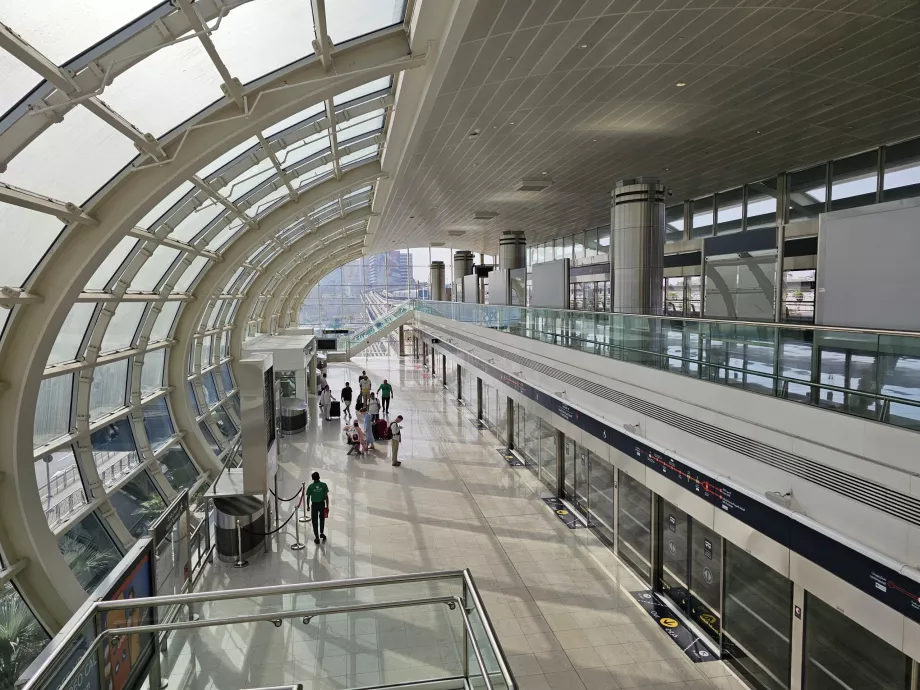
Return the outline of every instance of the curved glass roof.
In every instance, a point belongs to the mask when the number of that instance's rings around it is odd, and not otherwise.
[[[31,439],[34,469],[16,480],[26,503],[43,513],[48,527],[4,513],[36,535],[46,557],[55,546],[71,572],[39,573],[65,590],[72,585],[90,591],[152,519],[151,504],[166,506],[180,489],[201,483],[231,449],[240,430],[239,402],[230,361],[233,327],[256,329],[295,311],[292,294],[315,284],[329,269],[362,255],[379,178],[397,79],[411,50],[405,29],[406,0],[245,0],[231,4],[210,0],[43,1],[11,0],[0,6],[0,300],[0,361],[34,362],[7,378],[35,416],[24,414],[22,436]],[[1,596],[45,613],[56,605],[41,594],[42,579],[22,580],[51,558],[35,558],[25,542],[0,538],[0,577],[10,569]],[[33,335],[31,352],[23,348],[30,322],[49,324]],[[4,471],[18,459],[12,447],[2,461]],[[163,182],[147,190],[140,181],[153,175]],[[345,52],[349,58],[341,70],[330,69]],[[55,628],[40,615],[33,624]],[[90,550],[94,559],[72,557]]]

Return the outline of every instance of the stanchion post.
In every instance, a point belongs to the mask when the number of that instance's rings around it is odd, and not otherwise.
[[[233,565],[234,568],[244,568],[248,566],[248,561],[242,560],[242,551],[241,528],[239,518],[236,518],[236,530],[238,554],[237,561]]]
[[[291,546],[292,550],[300,550],[305,548],[305,543],[301,542],[300,537],[300,533],[299,528],[300,520],[295,520],[295,543]],[[305,505],[304,497],[305,489],[302,485],[301,505]],[[295,509],[296,512],[296,506]]]
[[[306,523],[310,521],[310,519],[306,513],[306,502],[303,495],[302,496],[301,504],[302,512],[301,517],[297,520],[301,523]],[[301,488],[305,491],[305,483],[303,483]]]

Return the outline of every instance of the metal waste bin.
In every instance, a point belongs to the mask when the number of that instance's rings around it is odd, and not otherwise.
[[[241,528],[240,540],[242,547],[241,561],[247,559],[264,546],[266,528],[265,519],[265,507],[262,499],[252,496],[233,496],[213,498],[216,516],[216,550],[220,561],[231,563],[238,560],[238,539],[236,531],[237,518]]]
[[[281,400],[281,426],[282,432],[286,435],[300,433],[305,431],[307,422],[307,406],[302,400],[294,398],[287,398]]]

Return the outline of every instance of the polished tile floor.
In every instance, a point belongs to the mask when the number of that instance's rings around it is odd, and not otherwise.
[[[244,570],[215,561],[198,587],[203,591],[470,567],[521,690],[602,690],[637,687],[659,690],[731,690],[744,688],[719,661],[694,665],[626,593],[643,587],[588,530],[568,530],[539,498],[545,490],[526,469],[508,467],[496,451],[500,444],[492,434],[473,427],[470,410],[456,405],[452,396],[413,359],[359,358],[355,363],[329,366],[329,383],[336,391],[366,368],[376,386],[386,377],[396,388],[390,416],[405,416],[399,469],[391,466],[384,443],[364,457],[346,456],[341,421],[311,423],[306,433],[285,440],[282,452],[283,495],[289,495],[316,470],[331,489],[331,515],[326,527],[328,543],[317,546],[301,531],[306,549],[293,551],[294,521],[272,545],[272,553],[258,553]],[[453,676],[461,673],[460,620],[439,603],[421,607],[318,616],[307,625],[289,619],[278,627],[269,622],[213,628],[177,635],[170,640],[166,668],[171,686],[229,690],[301,682],[306,690],[325,690]],[[267,596],[209,605],[202,612],[210,617],[245,612],[302,609],[459,592],[454,584],[400,585],[294,597]]]

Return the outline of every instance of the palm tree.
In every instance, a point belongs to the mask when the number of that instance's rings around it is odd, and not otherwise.
[[[62,538],[59,545],[60,550],[69,567],[85,590],[89,592],[117,563],[121,556],[116,551],[103,549],[94,544],[67,533]]]
[[[50,639],[16,591],[9,583],[0,593],[0,688],[13,688],[19,676],[26,667],[39,653]]]

